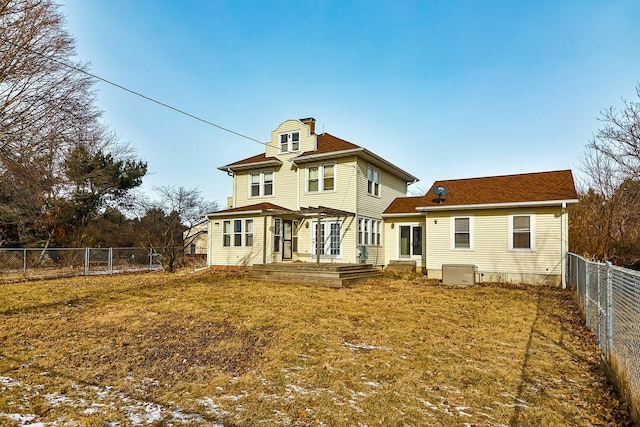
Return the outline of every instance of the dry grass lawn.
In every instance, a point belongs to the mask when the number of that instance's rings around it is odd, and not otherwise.
[[[155,274],[73,278],[62,280],[0,285],[0,425],[86,426],[167,425],[384,426],[629,425],[628,413],[604,377],[595,340],[583,326],[572,292],[549,288],[488,285],[465,288],[447,287],[416,278],[386,278],[342,290],[254,282],[226,273],[207,271],[196,274]]]

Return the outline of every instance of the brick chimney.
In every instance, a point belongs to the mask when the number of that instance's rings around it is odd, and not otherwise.
[[[299,120],[304,124],[307,125],[310,127],[310,132],[311,134],[315,134],[315,124],[316,120],[314,118],[310,117],[308,118],[304,118]]]

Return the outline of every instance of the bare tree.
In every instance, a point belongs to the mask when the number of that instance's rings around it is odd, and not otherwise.
[[[101,113],[96,107],[91,78],[85,72],[88,65],[71,61],[74,54],[74,42],[63,26],[64,20],[53,0],[0,0],[0,245],[8,243],[29,244],[39,243],[46,246],[55,235],[60,235],[68,225],[60,215],[62,211],[60,202],[67,202],[78,186],[78,181],[70,178],[69,154],[84,146],[93,156],[101,151],[107,157],[111,148],[118,148],[113,137],[99,121]]]
[[[196,236],[192,232],[196,226],[203,222],[204,214],[217,210],[218,206],[216,202],[205,201],[197,189],[186,189],[182,187],[167,186],[156,189],[160,196],[160,200],[146,204],[145,215],[139,220],[143,233],[142,246],[152,246],[162,254],[162,262],[168,271],[173,272],[177,265],[181,264],[186,250]],[[185,240],[184,236],[188,236]]]
[[[613,261],[620,264],[632,266],[637,265],[640,259],[640,151],[640,102],[623,101],[624,108],[620,111],[612,107],[602,111],[600,119],[603,125],[589,143],[581,160],[581,168],[587,178],[587,182],[581,187],[580,203],[571,210],[570,240],[573,251],[597,259]],[[635,90],[640,100],[640,85]]]

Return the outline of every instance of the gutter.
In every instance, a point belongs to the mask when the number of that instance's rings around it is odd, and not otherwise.
[[[553,200],[547,201],[525,202],[516,202],[500,203],[484,204],[462,205],[444,205],[416,207],[416,210],[423,212],[434,211],[461,210],[483,209],[506,208],[537,207],[565,205],[578,203],[578,199],[569,199],[565,200]]]
[[[312,161],[316,159],[342,157],[350,155],[356,155],[360,154],[371,157],[381,164],[410,179],[406,182],[414,183],[418,181],[418,178],[403,170],[381,157],[362,147],[352,149],[322,153],[305,155],[290,159],[294,164],[299,161]]]

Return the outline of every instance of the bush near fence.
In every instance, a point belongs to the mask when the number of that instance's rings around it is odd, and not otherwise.
[[[148,248],[6,248],[0,248],[0,280],[5,281],[26,280],[101,274],[109,274],[125,272],[157,270],[162,268],[159,255]]]
[[[578,300],[584,313],[586,324],[595,334],[611,379],[624,399],[630,406],[632,416],[636,424],[640,425],[640,272],[615,266],[610,263],[593,262],[574,254],[568,254],[568,283],[576,288]]]

